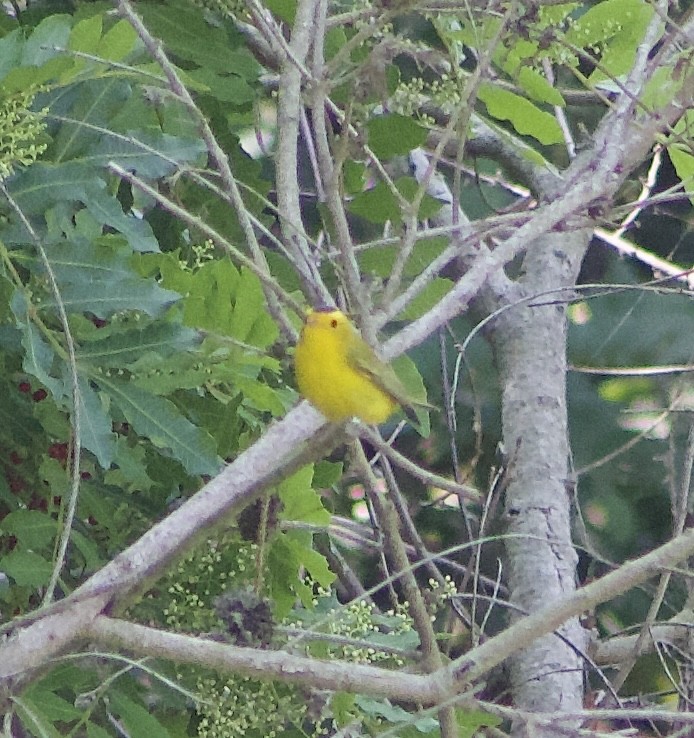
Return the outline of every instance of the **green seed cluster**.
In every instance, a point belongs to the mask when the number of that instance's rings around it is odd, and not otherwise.
[[[173,629],[191,632],[206,632],[217,628],[219,624],[212,603],[214,599],[231,588],[246,585],[254,570],[257,546],[252,543],[221,539],[208,541],[205,547],[183,559],[172,573],[168,587],[169,602],[163,612],[166,624]]]
[[[45,128],[44,117],[47,112],[46,108],[38,113],[30,110],[37,90],[14,93],[0,102],[0,178],[4,179],[10,176],[18,166],[27,166],[35,162],[47,148],[47,140],[40,141],[44,134]]]
[[[304,719],[308,706],[294,688],[244,677],[233,677],[229,679],[219,680],[211,678],[198,681],[198,691],[206,697],[206,701],[198,706],[199,722],[197,728],[199,738],[241,738],[245,736],[254,736],[273,738],[284,733],[291,724],[300,726]]]

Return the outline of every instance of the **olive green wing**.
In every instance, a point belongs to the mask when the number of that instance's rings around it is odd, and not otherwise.
[[[369,345],[360,336],[356,336],[347,353],[347,361],[354,369],[365,375],[379,388],[400,405],[408,418],[415,423],[419,422],[413,408],[418,407],[431,407],[424,402],[420,402],[411,397],[411,395],[392,367],[380,359]]]

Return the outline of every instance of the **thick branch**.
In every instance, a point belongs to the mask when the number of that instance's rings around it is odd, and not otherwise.
[[[245,648],[198,637],[168,632],[124,621],[100,616],[89,625],[88,636],[99,642],[138,653],[217,669],[224,673],[231,673],[260,678],[276,678],[285,682],[338,691],[346,691],[434,705],[444,700],[444,696],[426,676],[339,661],[324,661],[283,652]]]

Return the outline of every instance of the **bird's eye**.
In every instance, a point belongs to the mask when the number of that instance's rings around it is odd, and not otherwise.
[[[336,319],[332,319],[331,322],[331,327],[333,328],[337,328],[338,324],[338,322]]]

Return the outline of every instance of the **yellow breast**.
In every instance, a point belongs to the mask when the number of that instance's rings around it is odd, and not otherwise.
[[[372,379],[350,366],[347,360],[347,349],[345,341],[348,337],[339,326],[335,329],[322,323],[311,323],[309,318],[296,348],[295,359],[295,368],[297,383],[301,394],[307,399],[329,420],[337,423],[356,416],[367,423],[378,424],[384,422],[395,411],[397,404],[392,398],[373,383]]]

